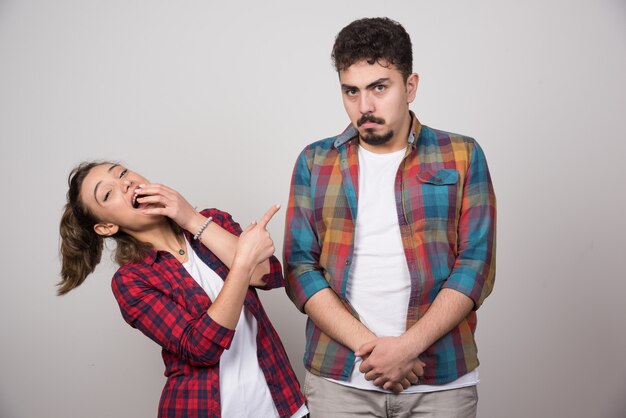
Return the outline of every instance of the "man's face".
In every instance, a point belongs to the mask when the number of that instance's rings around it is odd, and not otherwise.
[[[411,74],[405,83],[401,73],[392,65],[386,67],[378,63],[370,64],[365,61],[360,61],[339,72],[344,106],[352,123],[358,130],[361,140],[371,148],[382,148],[394,150],[406,145],[410,120],[408,105],[414,100],[418,81],[417,74]]]

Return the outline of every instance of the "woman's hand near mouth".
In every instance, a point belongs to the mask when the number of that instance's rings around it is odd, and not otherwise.
[[[182,228],[194,234],[206,219],[194,209],[186,199],[175,190],[167,186],[160,184],[140,184],[135,190],[136,198],[133,206],[139,208],[143,214],[150,215],[158,215],[167,216],[175,222]],[[142,205],[151,205],[143,209]]]

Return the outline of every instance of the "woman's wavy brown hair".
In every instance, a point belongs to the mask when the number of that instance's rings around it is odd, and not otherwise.
[[[58,284],[58,295],[63,295],[82,284],[86,277],[93,272],[96,266],[100,263],[104,245],[104,238],[96,233],[93,227],[99,221],[87,208],[81,200],[80,193],[84,179],[95,166],[114,163],[93,161],[80,163],[69,173],[67,198],[60,224],[60,252],[62,264],[61,273],[61,280]],[[121,230],[111,237],[116,243],[114,258],[119,265],[140,261],[145,255],[146,251],[152,248],[152,244],[139,241]],[[180,227],[170,220],[170,224],[175,231],[180,232]]]

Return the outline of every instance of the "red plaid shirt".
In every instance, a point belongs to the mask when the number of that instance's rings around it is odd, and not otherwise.
[[[230,346],[234,332],[211,319],[207,311],[212,302],[205,292],[189,274],[182,264],[166,251],[151,251],[141,262],[122,265],[113,277],[112,288],[125,320],[161,346],[167,380],[159,404],[159,417],[167,418],[220,417],[219,363],[222,352]],[[250,286],[243,305],[258,321],[257,354],[259,364],[264,374],[275,405],[281,418],[293,415],[305,402],[298,383],[281,342],[261,304],[255,289]],[[230,271],[216,256],[203,245],[186,234],[192,248],[200,258],[224,280]],[[237,235],[241,234],[241,227],[226,213],[213,208],[201,212],[205,216],[211,216],[218,225]],[[270,273],[263,277],[266,284],[263,289],[282,287],[284,283],[280,263],[273,256],[270,260]]]

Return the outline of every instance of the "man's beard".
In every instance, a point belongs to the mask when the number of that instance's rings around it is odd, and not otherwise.
[[[366,129],[366,134],[364,135],[360,134],[360,138],[366,143],[370,145],[375,146],[381,145],[386,143],[392,138],[394,134],[392,130],[388,131],[387,133],[381,134],[374,134],[372,129]],[[369,113],[362,116],[357,122],[357,128],[367,122],[371,122],[383,125],[385,124],[385,119],[375,117]]]
[[[360,139],[366,143],[370,145],[375,146],[382,145],[390,141],[394,134],[391,130],[384,134],[378,134],[368,133],[364,135],[360,135]]]

